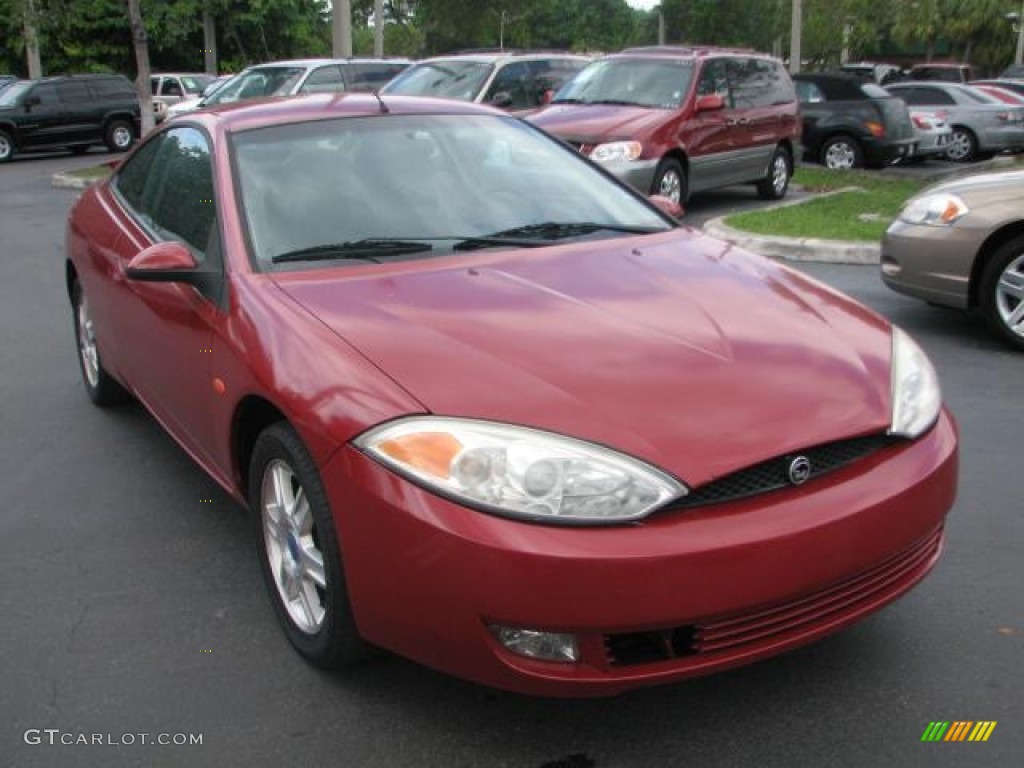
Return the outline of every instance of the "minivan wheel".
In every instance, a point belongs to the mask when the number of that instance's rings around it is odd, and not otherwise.
[[[353,617],[345,580],[340,550],[332,515],[317,467],[297,432],[284,421],[268,426],[257,439],[251,457],[248,494],[255,524],[258,554],[266,586],[275,612],[289,641],[304,658],[317,666],[335,668],[346,666],[368,655],[369,646],[360,637]]]
[[[946,153],[946,157],[950,160],[956,162],[968,162],[976,158],[978,146],[976,138],[971,130],[962,126],[954,126],[953,130]]]
[[[134,141],[134,134],[131,125],[124,121],[120,120],[115,120],[108,125],[105,136],[105,143],[108,149],[112,152],[125,152],[131,147]]]
[[[688,185],[685,171],[679,161],[673,158],[664,158],[657,167],[650,194],[656,194],[667,198],[681,205],[687,201],[688,193]]]
[[[1024,237],[1018,237],[1000,247],[993,255],[985,269],[982,280],[980,294],[982,310],[993,329],[1010,345],[1019,349],[1024,349]]]
[[[791,176],[791,163],[789,154],[784,148],[780,147],[775,150],[768,168],[768,172],[765,178],[758,182],[756,188],[760,198],[768,200],[774,200],[783,198],[787,192]]]
[[[821,151],[821,162],[826,168],[843,170],[847,169],[862,168],[864,164],[863,150],[857,140],[844,135],[829,138],[823,145]]]
[[[8,161],[13,157],[15,149],[13,140],[5,131],[0,131],[0,164]]]

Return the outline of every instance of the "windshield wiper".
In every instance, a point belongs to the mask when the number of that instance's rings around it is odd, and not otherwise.
[[[272,263],[281,263],[307,261],[341,259],[365,259],[373,261],[380,257],[408,255],[432,250],[432,244],[417,241],[367,238],[361,240],[330,244],[325,244],[298,249],[273,256]]]
[[[664,230],[656,227],[641,227],[589,222],[556,222],[552,221],[518,227],[484,235],[466,238],[452,247],[454,251],[471,250],[492,245],[500,246],[537,247],[544,246],[546,242],[580,236],[600,231],[608,231],[635,234],[648,234]]]
[[[598,99],[585,102],[585,103],[595,105],[607,105],[630,106],[649,106],[639,102],[627,100],[615,99]]]

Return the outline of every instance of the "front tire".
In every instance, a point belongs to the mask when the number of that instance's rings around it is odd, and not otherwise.
[[[864,167],[864,154],[860,143],[852,137],[841,135],[832,137],[822,145],[820,156],[821,163],[827,168],[837,170],[859,169]]]
[[[283,421],[267,428],[256,441],[250,463],[249,500],[253,511],[260,564],[274,610],[289,641],[306,660],[322,668],[341,668],[365,657],[368,647],[356,630],[346,585],[339,546],[328,501],[316,466],[296,431]]]
[[[1024,350],[1024,237],[1018,237],[1000,247],[994,254],[984,270],[980,293],[983,312],[991,327],[1005,342],[1019,350]]]
[[[792,173],[792,163],[788,151],[781,147],[777,147],[769,164],[767,176],[756,184],[756,187],[759,197],[766,200],[776,200],[781,199],[786,195]]]
[[[680,205],[686,203],[688,196],[688,182],[685,170],[679,161],[673,158],[665,158],[658,164],[652,184],[651,193],[663,196]]]
[[[103,367],[99,352],[88,302],[85,296],[80,283],[76,281],[72,288],[72,302],[79,363],[84,387],[91,401],[97,406],[106,407],[122,403],[130,399],[127,392]]]
[[[108,126],[105,135],[105,143],[110,152],[122,153],[130,149],[134,141],[134,133],[132,127],[128,122],[121,120],[114,120]]]

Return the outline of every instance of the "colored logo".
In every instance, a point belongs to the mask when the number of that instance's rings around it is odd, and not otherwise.
[[[921,738],[921,742],[953,741],[960,742],[965,741],[980,742],[987,741],[995,728],[997,721],[957,721],[951,722],[947,721],[929,722]]]

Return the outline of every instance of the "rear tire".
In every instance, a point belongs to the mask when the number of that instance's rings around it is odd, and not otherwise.
[[[846,135],[838,135],[830,138],[823,144],[820,153],[820,161],[826,168],[839,170],[858,169],[864,167],[864,154],[860,143],[855,139]]]
[[[978,145],[977,139],[971,130],[963,126],[954,126],[946,156],[950,161],[963,163],[972,161],[977,157]]]
[[[105,143],[109,151],[118,153],[125,152],[130,149],[135,139],[132,127],[128,122],[121,120],[114,120],[107,127],[105,134]]]
[[[1024,237],[1018,237],[999,247],[985,267],[980,288],[981,309],[991,327],[1005,342],[1019,350],[1024,350]]]
[[[259,561],[274,610],[288,640],[307,661],[322,668],[343,668],[367,656],[370,648],[358,633],[352,613],[333,518],[317,467],[295,430],[285,422],[278,422],[265,429],[256,441],[252,454],[248,493],[254,520]]]
[[[679,161],[673,158],[664,158],[657,167],[651,189],[651,193],[663,196],[682,206],[688,200],[688,182],[685,170]]]
[[[0,164],[5,163],[11,160],[15,153],[15,146],[13,138],[6,131],[0,131]]]
[[[759,197],[766,200],[776,200],[781,199],[786,195],[792,173],[792,163],[788,151],[779,146],[773,154],[765,178],[758,182],[756,186]]]
[[[99,352],[88,302],[77,279],[72,287],[72,300],[74,325],[79,364],[84,387],[91,401],[97,406],[106,407],[126,402],[130,399],[130,395],[103,367]]]

